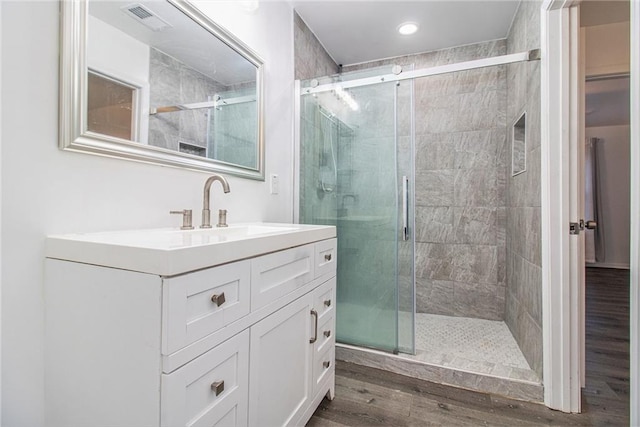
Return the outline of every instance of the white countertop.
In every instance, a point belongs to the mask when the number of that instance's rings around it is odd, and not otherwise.
[[[336,237],[336,230],[334,226],[272,223],[251,223],[249,224],[232,224],[225,228],[198,229],[190,230],[168,229],[156,229],[58,235],[48,236],[46,240],[45,257],[167,276],[171,276],[305,244]]]

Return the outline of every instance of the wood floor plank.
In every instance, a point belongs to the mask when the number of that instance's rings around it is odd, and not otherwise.
[[[359,380],[347,377],[339,376],[336,380],[336,393],[355,403],[370,407],[375,407],[381,410],[391,412],[400,416],[409,417],[411,409],[412,394],[398,390]]]
[[[588,268],[586,292],[586,386],[583,392],[583,414],[568,414],[551,410],[542,405],[433,383],[381,370],[338,361],[336,365],[336,398],[332,401],[324,400],[307,424],[311,427],[378,426],[479,426],[629,426],[629,271]]]

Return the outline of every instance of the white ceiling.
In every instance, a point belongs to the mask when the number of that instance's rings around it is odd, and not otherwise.
[[[519,3],[518,0],[485,1],[433,0],[408,1],[376,0],[342,0],[338,1],[292,0],[296,11],[320,41],[336,63],[346,65],[386,58],[505,38],[509,30]],[[421,28],[413,36],[401,36],[397,31],[397,26],[406,21],[417,22]]]

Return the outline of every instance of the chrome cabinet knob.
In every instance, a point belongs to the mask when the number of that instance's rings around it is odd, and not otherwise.
[[[216,396],[220,395],[224,390],[224,381],[216,381],[211,384],[211,390],[213,390],[215,392]]]
[[[323,366],[325,369],[330,367],[331,363],[330,361],[325,361],[324,363],[323,361]]]
[[[329,330],[325,330],[327,331],[324,331],[323,335],[328,338],[329,337],[331,336],[331,331]]]
[[[331,305],[331,299],[327,299],[329,300],[325,300],[324,303],[325,306],[330,307]]]
[[[328,253],[330,254],[325,254],[324,257],[325,261],[331,261],[332,257],[332,254]]]
[[[211,300],[214,303],[218,306],[220,306],[226,302],[224,301],[226,301],[224,292],[221,293],[212,295]]]

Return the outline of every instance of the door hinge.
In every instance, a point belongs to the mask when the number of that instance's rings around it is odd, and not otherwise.
[[[569,229],[570,235],[579,235],[580,233],[584,228],[584,221],[580,219],[580,222],[570,222],[570,226]]]

